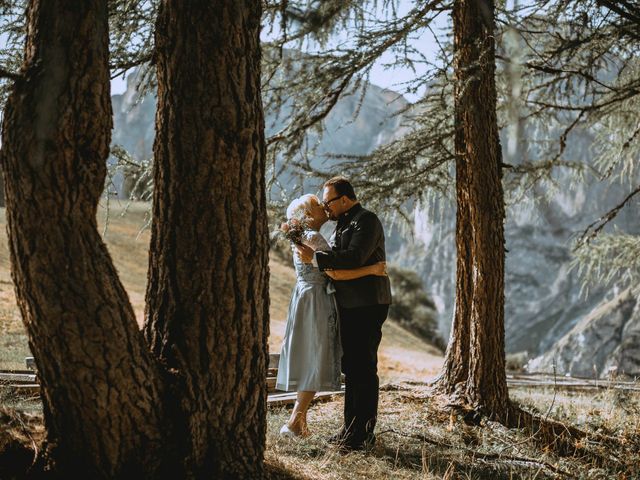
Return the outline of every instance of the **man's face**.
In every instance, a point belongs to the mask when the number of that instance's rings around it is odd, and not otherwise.
[[[330,185],[324,188],[322,198],[323,203],[323,207],[327,213],[330,220],[336,221],[341,214],[345,211],[344,206],[344,197],[337,194],[333,186]]]
[[[327,221],[328,217],[327,213],[322,204],[320,200],[314,197],[310,201],[310,207],[308,211],[308,214],[314,222],[316,222],[320,225],[324,224]]]

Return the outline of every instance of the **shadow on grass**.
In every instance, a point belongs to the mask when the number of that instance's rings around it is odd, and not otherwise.
[[[265,480],[309,480],[309,478],[298,473],[288,470],[286,466],[283,465],[276,461],[271,460],[267,460],[265,464]]]
[[[458,450],[446,448],[439,448],[432,445],[413,443],[387,443],[379,442],[370,454],[397,468],[409,469],[424,474],[429,473],[434,476],[453,479],[478,480],[510,480],[514,478],[534,478],[538,479],[557,478],[557,476],[540,470],[531,466],[499,464],[488,461],[471,457],[465,452]]]
[[[27,474],[32,466],[37,452],[37,447],[42,441],[44,434],[42,426],[42,420],[39,416],[29,415],[0,405],[0,479],[14,479],[27,478]]]
[[[558,456],[579,459],[582,464],[587,464],[592,468],[606,469],[619,478],[637,478],[639,465],[637,452],[640,446],[640,437],[621,438],[604,433],[605,429],[596,432],[576,427],[570,423],[552,419],[539,414],[530,412],[513,403],[514,418],[512,428],[519,428],[528,433],[530,440],[542,450],[554,452]]]

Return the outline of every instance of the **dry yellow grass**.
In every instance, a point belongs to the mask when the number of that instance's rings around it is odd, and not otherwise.
[[[640,479],[640,457],[635,453],[640,447],[640,395],[624,395],[625,409],[611,406],[621,401],[620,392],[606,390],[596,395],[580,393],[554,395],[552,390],[519,389],[511,394],[527,410],[545,412],[553,405],[549,415],[574,423],[589,434],[573,455],[562,455],[535,432],[526,429],[509,429],[495,422],[483,420],[479,426],[467,425],[458,416],[450,417],[439,398],[432,396],[428,385],[402,385],[382,387],[376,446],[368,453],[356,452],[345,455],[326,443],[326,438],[339,428],[341,419],[341,402],[331,402],[314,406],[310,413],[311,436],[303,439],[291,439],[279,436],[278,429],[287,419],[289,411],[274,411],[269,417],[267,441],[267,463],[275,468],[296,473],[301,478],[326,480],[347,479],[530,479],[570,478],[591,479]],[[609,435],[613,442],[605,447],[596,435]]]

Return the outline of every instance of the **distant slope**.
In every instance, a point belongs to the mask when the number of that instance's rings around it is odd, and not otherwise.
[[[611,299],[604,300],[558,341],[545,353],[529,362],[527,369],[531,371],[555,372],[564,375],[591,377],[606,377],[612,375],[625,375],[632,378],[640,378],[640,287],[628,288]]]
[[[144,203],[133,203],[123,217],[124,202],[112,201],[105,239],[121,279],[129,295],[140,326],[144,318],[144,302],[147,274],[149,230],[142,231],[149,206]],[[389,320],[385,325],[380,353],[380,373],[382,382],[406,380],[425,380],[437,372],[442,362],[441,352]],[[6,232],[5,211],[3,207],[0,211],[0,348],[0,368],[21,368],[24,363],[23,357],[28,354],[27,340],[16,303],[10,273],[9,255]],[[293,268],[275,257],[270,260],[270,315],[271,319],[269,345],[272,352],[279,352],[284,332],[289,301],[295,278]],[[106,207],[99,210],[99,226],[104,229],[106,218]]]

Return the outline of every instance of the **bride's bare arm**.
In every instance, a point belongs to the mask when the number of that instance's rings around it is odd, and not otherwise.
[[[334,280],[342,281],[347,280],[351,280],[370,275],[383,276],[387,276],[386,267],[386,262],[379,262],[373,265],[360,267],[355,269],[343,270],[326,270],[325,273]]]

